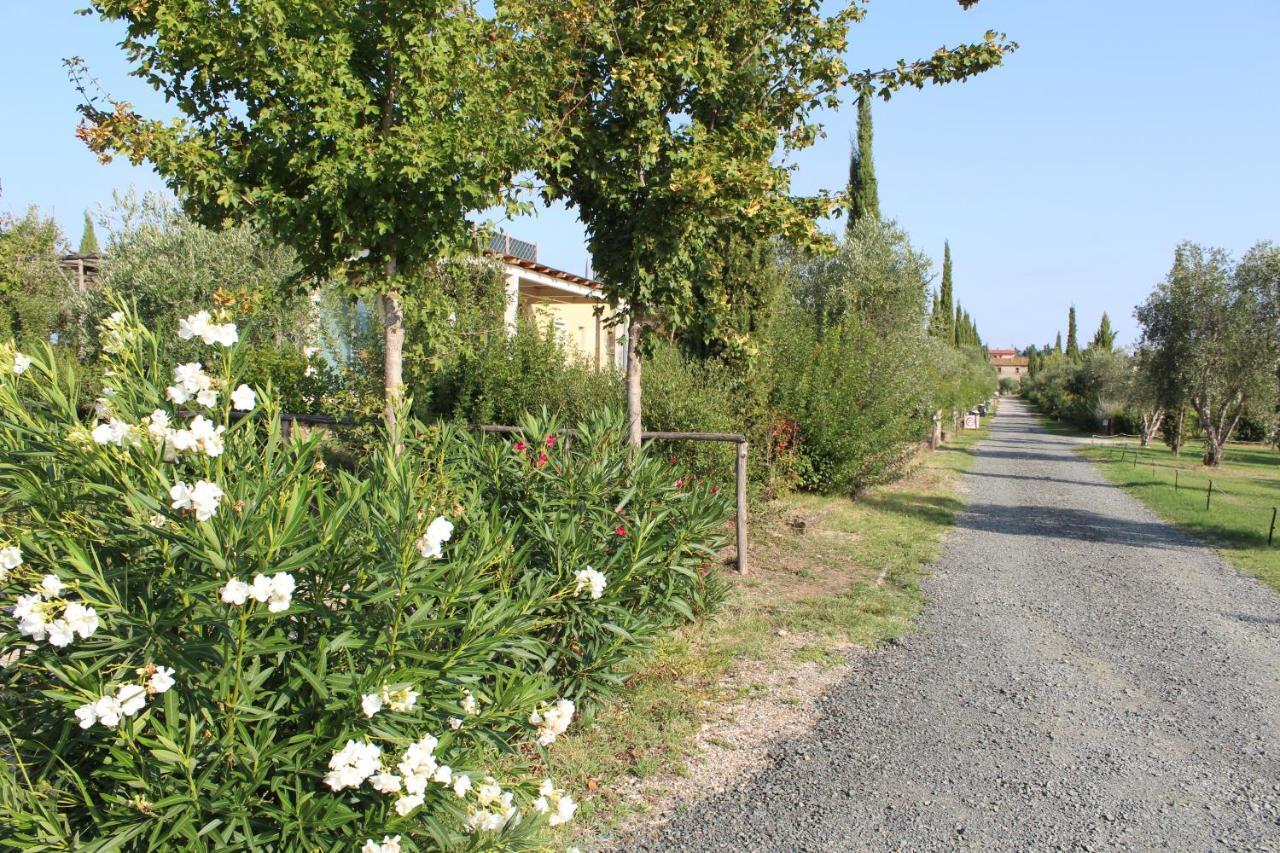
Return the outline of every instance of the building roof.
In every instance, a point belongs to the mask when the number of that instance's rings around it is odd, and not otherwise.
[[[1013,356],[1015,357],[998,357],[992,358],[992,363],[996,366],[1019,366],[1024,367],[1029,366],[1029,357]]]
[[[991,358],[1002,358],[1013,357],[1017,355],[1017,350],[1010,348],[1006,349],[992,348],[988,350]]]

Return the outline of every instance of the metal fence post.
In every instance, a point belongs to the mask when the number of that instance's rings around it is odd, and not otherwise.
[[[737,442],[736,491],[737,512],[736,523],[738,572],[745,576],[748,570],[747,533],[747,468],[748,444],[745,440]]]
[[[1277,519],[1277,508],[1273,506],[1273,510],[1268,537],[1268,546],[1272,545]]]
[[[1175,468],[1175,491],[1179,490],[1179,469]]]

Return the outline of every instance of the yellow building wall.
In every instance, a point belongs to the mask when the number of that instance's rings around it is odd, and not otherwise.
[[[523,313],[533,316],[542,328],[557,328],[568,351],[576,357],[596,366],[605,367],[614,363],[613,353],[609,344],[611,337],[606,321],[613,314],[607,305],[600,317],[595,316],[597,303],[585,301],[575,303],[535,298],[522,299]]]

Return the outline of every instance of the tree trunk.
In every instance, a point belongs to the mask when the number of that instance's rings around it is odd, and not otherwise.
[[[395,426],[396,408],[403,394],[403,348],[405,333],[403,319],[403,307],[393,283],[382,297],[384,312],[384,372],[385,416],[389,430]],[[393,282],[397,269],[396,259],[393,257],[387,260],[386,269],[389,282]]]
[[[1185,403],[1179,407],[1179,412],[1176,426],[1173,437],[1172,454],[1176,457],[1180,456],[1183,443],[1183,439],[1186,409]]]
[[[1152,438],[1160,429],[1165,416],[1165,411],[1162,409],[1156,409],[1148,414],[1144,413],[1142,417],[1143,427],[1141,439],[1141,445],[1144,449],[1149,446]]]
[[[642,441],[642,399],[641,380],[642,368],[640,347],[643,328],[643,322],[637,311],[633,310],[628,329],[626,364],[628,443],[635,448],[640,448]]]

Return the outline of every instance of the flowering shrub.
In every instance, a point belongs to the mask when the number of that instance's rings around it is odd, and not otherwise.
[[[576,803],[550,779],[493,777],[497,750],[548,747],[573,724],[581,700],[619,676],[626,659],[657,626],[704,605],[692,592],[708,588],[690,562],[713,542],[713,506],[683,517],[654,486],[655,467],[642,457],[630,475],[615,434],[599,429],[570,453],[544,442],[545,461],[507,459],[447,430],[422,427],[406,418],[356,474],[325,469],[317,438],[286,440],[272,388],[248,386],[233,318],[199,313],[183,320],[178,334],[204,348],[199,361],[165,364],[157,339],[124,309],[102,328],[108,385],[101,399],[82,406],[75,369],[55,364],[52,353],[0,349],[0,800],[1,843],[25,849],[354,849],[388,851],[532,845],[543,827],[571,819]],[[670,535],[695,515],[690,532]]]
[[[726,495],[714,486],[688,484],[679,478],[660,454],[643,453],[632,459],[621,418],[602,413],[563,435],[555,419],[528,417],[522,423],[523,437],[509,442],[477,435],[460,444],[466,450],[456,467],[474,471],[474,487],[513,535],[527,569],[520,582],[529,590],[545,587],[563,591],[553,595],[522,595],[537,605],[533,615],[548,626],[543,634],[552,649],[543,666],[568,697],[579,699],[610,693],[625,675],[627,661],[637,649],[676,620],[688,620],[721,602],[723,589],[710,569],[724,540],[730,509]]]

